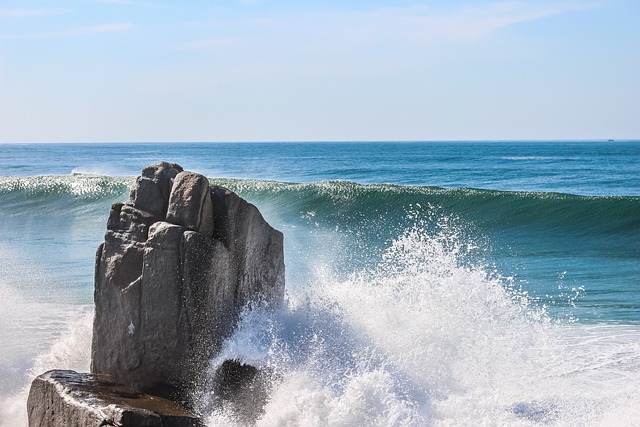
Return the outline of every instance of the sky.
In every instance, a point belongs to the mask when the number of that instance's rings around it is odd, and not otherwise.
[[[0,142],[142,142],[295,141],[640,139],[640,0],[501,1],[301,0],[158,1],[152,0],[0,0]]]

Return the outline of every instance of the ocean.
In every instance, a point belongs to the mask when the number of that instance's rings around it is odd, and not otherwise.
[[[94,254],[103,239],[110,204],[128,199],[130,188],[143,167],[163,160],[176,163],[238,193],[259,208],[266,220],[285,235],[286,304],[279,312],[248,311],[213,366],[228,357],[271,368],[278,375],[258,426],[640,426],[640,141],[461,141],[457,142],[262,143],[0,144],[0,427],[26,426],[26,392],[34,376],[54,368],[89,371],[92,318]],[[207,413],[210,426],[238,426],[231,413]]]

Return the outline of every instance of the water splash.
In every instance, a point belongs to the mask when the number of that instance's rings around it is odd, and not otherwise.
[[[226,359],[236,359],[272,372],[271,396],[256,424],[260,426],[283,425],[477,425],[485,423],[503,425],[602,425],[620,415],[629,422],[640,413],[640,407],[634,384],[640,379],[640,335],[627,333],[615,340],[605,331],[592,331],[601,344],[594,348],[578,326],[555,321],[525,295],[514,290],[509,281],[472,256],[475,245],[466,240],[454,220],[442,218],[437,230],[426,230],[420,217],[413,225],[392,242],[377,267],[356,272],[346,280],[333,277],[330,268],[318,268],[309,286],[290,295],[287,308],[277,314],[256,310],[246,312],[236,334],[227,341],[220,357],[211,362],[214,368]],[[211,426],[240,424],[231,412],[213,412],[208,420]],[[621,382],[610,381],[615,372]]]
[[[258,426],[287,425],[482,425],[630,425],[640,418],[640,399],[636,391],[640,380],[640,330],[635,326],[611,325],[588,326],[555,321],[539,305],[513,287],[511,278],[501,276],[477,254],[487,243],[471,239],[455,218],[440,216],[426,218],[418,211],[408,213],[413,224],[399,233],[382,254],[377,265],[362,268],[348,276],[336,274],[332,265],[316,264],[306,286],[290,289],[286,307],[274,314],[257,308],[246,312],[236,333],[226,342],[221,355],[210,363],[212,373],[228,358],[259,367],[269,373],[269,399],[256,420]],[[88,369],[91,313],[59,322],[61,340],[32,361],[31,377],[52,368]],[[1,398],[0,426],[26,425],[26,386],[19,393]],[[210,412],[209,425],[242,425],[230,409]]]
[[[23,384],[18,390],[6,390],[10,393],[0,395],[0,427],[28,426],[26,406],[27,399],[31,383],[35,377],[51,369],[69,369],[84,372],[89,372],[93,310],[87,306],[80,306],[66,307],[65,311],[55,313],[56,307],[41,305],[35,311],[33,305],[29,305],[30,311],[26,314],[35,317],[32,322],[47,325],[40,328],[40,335],[46,335],[50,346],[31,360],[23,360],[27,355],[22,356],[22,363],[29,363],[30,367],[26,370]],[[33,335],[35,331],[31,327],[27,327],[28,333]],[[9,360],[8,355],[1,354],[3,360]],[[51,325],[51,319],[55,321],[56,325]],[[19,301],[13,300],[12,302],[21,305]]]

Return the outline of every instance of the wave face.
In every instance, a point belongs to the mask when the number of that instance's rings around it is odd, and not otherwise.
[[[557,193],[531,192],[512,192],[476,189],[446,189],[435,187],[423,187],[376,184],[363,185],[345,181],[330,181],[308,184],[290,184],[266,181],[215,179],[213,181],[231,188],[247,197],[285,206],[294,203],[301,209],[327,210],[326,220],[369,221],[380,215],[397,214],[404,215],[410,206],[437,208],[472,223],[492,228],[529,227],[553,228],[559,231],[578,231],[585,234],[606,234],[623,235],[640,230],[640,196],[581,196]]]
[[[413,224],[416,215],[428,217],[424,224],[428,232],[436,232],[442,221],[455,221],[467,240],[476,246],[475,261],[491,264],[505,275],[513,276],[516,285],[527,291],[554,314],[574,315],[583,321],[604,320],[640,323],[640,299],[637,288],[640,253],[640,196],[582,196],[554,193],[530,192],[510,192],[474,189],[450,189],[382,184],[364,185],[346,181],[330,181],[298,184],[271,181],[211,178],[211,182],[227,187],[258,206],[268,221],[284,232],[287,251],[289,286],[296,286],[308,272],[307,263],[322,260],[334,270],[347,273],[376,263],[392,241]],[[78,239],[90,241],[92,246],[101,241],[105,221],[111,202],[126,200],[134,178],[74,174],[66,176],[0,177],[0,214],[3,218],[2,229],[14,231],[22,229],[24,235],[49,234],[51,241],[63,241],[68,245],[78,245]],[[72,240],[61,232],[74,233],[77,239]],[[46,246],[47,239],[37,242]]]
[[[48,215],[67,215],[71,214],[100,215],[99,209],[103,209],[106,203],[122,199],[127,194],[134,180],[130,177],[114,177],[84,174],[74,174],[70,175],[55,175],[24,177],[0,177],[0,195],[1,199],[0,212],[4,215],[12,216],[37,215],[44,213]]]
[[[403,213],[408,206],[420,204],[444,208],[468,220],[492,225],[513,226],[542,224],[546,226],[563,227],[568,229],[581,228],[585,233],[594,232],[599,233],[637,231],[640,226],[639,210],[640,196],[582,196],[558,193],[530,192],[514,192],[474,189],[445,189],[437,187],[405,186],[386,184],[361,184],[345,181],[329,181],[301,184],[254,180],[210,178],[211,182],[228,187],[246,197],[285,207],[292,203],[302,208],[331,210],[332,218],[349,220],[366,218],[354,218],[354,214],[366,212],[373,216],[398,210]],[[32,214],[33,210],[44,209],[55,214],[55,208],[81,207],[114,199],[120,200],[127,196],[134,179],[133,177],[114,177],[75,173],[71,175],[56,175],[25,177],[0,177],[0,192],[3,214]]]
[[[412,206],[439,208],[468,221],[493,228],[530,227],[554,228],[561,232],[575,230],[585,234],[606,234],[623,235],[636,232],[640,229],[640,196],[584,196],[556,193],[532,192],[514,192],[474,189],[445,189],[437,187],[404,186],[388,184],[361,184],[345,181],[328,181],[316,183],[300,184],[253,180],[211,178],[211,182],[228,187],[246,198],[285,208],[285,214],[291,214],[294,210],[312,212],[325,210],[324,221],[370,221],[380,215],[402,215]],[[135,178],[129,177],[111,177],[76,173],[68,176],[0,177],[0,193],[3,215],[30,215],[44,209],[48,214],[68,214],[69,209],[78,209],[83,213],[94,205],[101,209],[105,202],[125,199]]]
[[[268,425],[593,425],[629,424],[640,418],[637,385],[640,381],[640,248],[640,196],[578,196],[556,193],[502,191],[328,181],[302,184],[272,181],[211,178],[211,182],[230,188],[257,206],[270,224],[284,232],[287,269],[287,306],[277,313],[248,312],[218,359],[211,361],[212,371],[227,357],[270,368],[274,375],[271,398],[257,424]],[[0,177],[0,317],[0,342],[13,343],[0,350],[2,376],[0,426],[12,425],[23,417],[24,391],[33,375],[51,368],[87,369],[89,358],[94,250],[102,240],[110,203],[126,200],[134,178],[77,174],[60,176]],[[237,421],[228,413],[210,413],[209,425],[235,425]]]

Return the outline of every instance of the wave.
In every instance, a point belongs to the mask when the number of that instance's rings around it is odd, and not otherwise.
[[[84,173],[74,173],[70,175],[45,175],[25,177],[0,177],[0,195],[18,193],[31,198],[68,195],[83,199],[97,199],[115,194],[120,194],[129,189],[133,182],[133,177],[114,177]]]
[[[25,177],[0,177],[0,212],[4,215],[18,216],[39,214],[52,215],[67,215],[71,212],[97,213],[104,209],[104,205],[126,197],[134,180],[130,177],[113,177],[84,174],[73,174],[71,175],[49,175]]]
[[[291,184],[263,181],[219,180],[222,184],[234,189],[246,197],[283,207],[294,205],[298,210],[317,214],[320,210],[330,220],[351,218],[359,220],[393,213],[404,216],[408,210],[415,208],[434,208],[483,226],[504,228],[528,225],[565,228],[592,233],[623,233],[640,229],[640,196],[582,196],[558,193],[532,192],[512,192],[466,188],[448,189],[436,187],[403,186],[388,184],[372,184],[366,185],[343,181],[333,181],[305,184]]]
[[[230,188],[262,209],[277,211],[279,216],[313,219],[317,224],[348,224],[386,217],[399,221],[411,210],[436,209],[482,227],[504,229],[523,227],[531,227],[574,232],[592,235],[628,235],[632,232],[637,238],[640,227],[640,196],[584,196],[556,193],[534,192],[513,192],[467,188],[448,188],[381,184],[362,184],[346,181],[328,181],[313,183],[290,183],[259,180],[211,178],[210,182]],[[84,207],[110,203],[117,200],[126,200],[134,177],[116,177],[82,174],[64,176],[0,177],[0,213],[21,215],[40,211],[63,214],[66,208],[80,209]]]

